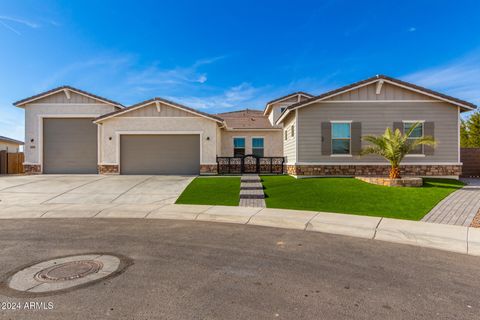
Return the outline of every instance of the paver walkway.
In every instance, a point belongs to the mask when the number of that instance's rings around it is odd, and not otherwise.
[[[436,223],[465,226],[469,226],[477,213],[480,209],[480,179],[462,179],[467,185],[461,189],[454,192],[444,199],[425,216],[421,221]]]
[[[242,175],[241,179],[240,194],[240,199],[239,206],[248,207],[266,207],[264,197],[263,186],[260,178],[257,174],[253,175],[245,174],[247,175]]]

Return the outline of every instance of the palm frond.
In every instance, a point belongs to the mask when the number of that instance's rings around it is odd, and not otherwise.
[[[362,155],[375,154],[383,157],[389,161],[393,167],[398,167],[405,156],[416,148],[421,145],[426,145],[435,146],[436,144],[434,138],[428,136],[416,139],[409,139],[411,134],[421,123],[415,123],[406,133],[402,133],[398,128],[394,131],[390,128],[386,128],[385,132],[381,136],[368,135],[361,138],[370,144],[370,146],[363,148],[361,152]]]

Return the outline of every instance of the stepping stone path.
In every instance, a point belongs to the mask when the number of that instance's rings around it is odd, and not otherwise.
[[[240,199],[239,206],[248,207],[266,207],[265,200],[264,201],[265,196],[263,190],[263,186],[260,177],[257,175],[242,175],[241,179],[240,194]]]

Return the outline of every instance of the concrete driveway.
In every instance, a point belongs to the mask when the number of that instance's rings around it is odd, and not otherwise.
[[[0,204],[5,205],[68,204],[165,204],[174,203],[178,197],[194,177],[190,176],[114,176],[92,175],[37,175],[33,176],[0,176]]]

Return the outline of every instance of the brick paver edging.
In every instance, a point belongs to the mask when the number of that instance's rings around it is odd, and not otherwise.
[[[422,221],[434,223],[446,224],[451,225],[470,226],[474,218],[478,213],[480,209],[480,179],[462,179],[466,184],[464,187],[452,193],[445,198],[438,204],[426,215],[422,219]]]

